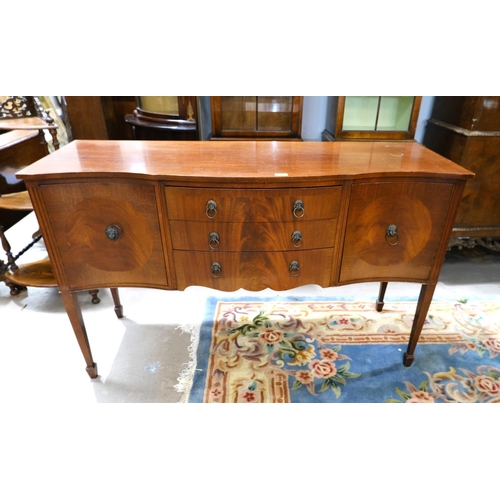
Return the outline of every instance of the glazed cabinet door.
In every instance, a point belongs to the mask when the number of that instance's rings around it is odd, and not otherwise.
[[[64,183],[41,185],[40,190],[60,254],[66,282],[70,288],[84,289],[91,287],[148,285],[165,288],[168,284],[157,209],[154,183],[136,181],[130,182],[104,181]]]
[[[430,273],[448,211],[453,185],[446,183],[412,181],[404,182],[365,183],[353,184],[351,192],[340,274],[340,283],[371,280],[389,281],[393,280],[410,281],[425,281]]]

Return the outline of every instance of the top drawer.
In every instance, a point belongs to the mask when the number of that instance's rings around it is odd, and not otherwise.
[[[304,220],[333,219],[338,217],[340,203],[341,187],[286,189],[242,189],[182,188],[166,187],[166,193],[168,216],[170,220],[206,221],[211,220],[223,222],[272,222]]]

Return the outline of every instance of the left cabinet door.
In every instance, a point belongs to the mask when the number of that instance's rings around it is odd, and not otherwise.
[[[104,180],[99,182],[78,182],[46,184],[40,186],[43,202],[50,220],[65,277],[70,289],[86,289],[90,287],[119,286],[137,286],[146,285],[164,288],[168,287],[168,282],[157,208],[154,183]]]

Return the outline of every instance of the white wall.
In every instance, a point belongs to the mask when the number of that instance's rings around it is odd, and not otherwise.
[[[301,136],[304,141],[321,141],[321,133],[326,129],[327,115],[327,104],[328,96],[304,96],[303,105],[302,128]]]
[[[422,96],[421,106],[417,123],[416,131],[415,136],[415,140],[420,143],[423,143],[423,138],[425,133],[425,129],[427,121],[430,118],[432,110],[434,104],[435,96]]]

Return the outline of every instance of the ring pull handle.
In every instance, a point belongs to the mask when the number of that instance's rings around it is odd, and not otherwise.
[[[211,219],[215,218],[217,214],[217,203],[213,200],[208,200],[206,204],[206,216]]]
[[[292,233],[291,240],[292,244],[295,248],[299,248],[302,244],[302,235],[300,231],[297,230]]]
[[[211,273],[214,278],[216,278],[220,277],[222,270],[222,268],[219,262],[213,262],[211,265]]]
[[[388,244],[392,246],[396,246],[399,242],[399,238],[398,229],[396,225],[395,224],[391,224],[387,226],[386,231],[386,240]]]
[[[305,213],[304,206],[304,202],[301,200],[296,200],[293,205],[293,214],[295,218],[301,218],[303,217]]]
[[[218,248],[220,243],[220,237],[218,233],[216,232],[211,232],[209,235],[209,247],[214,250]]]
[[[291,276],[296,277],[299,275],[300,269],[300,265],[298,261],[291,261],[289,265],[289,271]]]
[[[116,224],[111,224],[106,228],[105,233],[106,236],[109,240],[114,241],[118,239],[122,234],[123,232],[121,228],[121,227]]]

